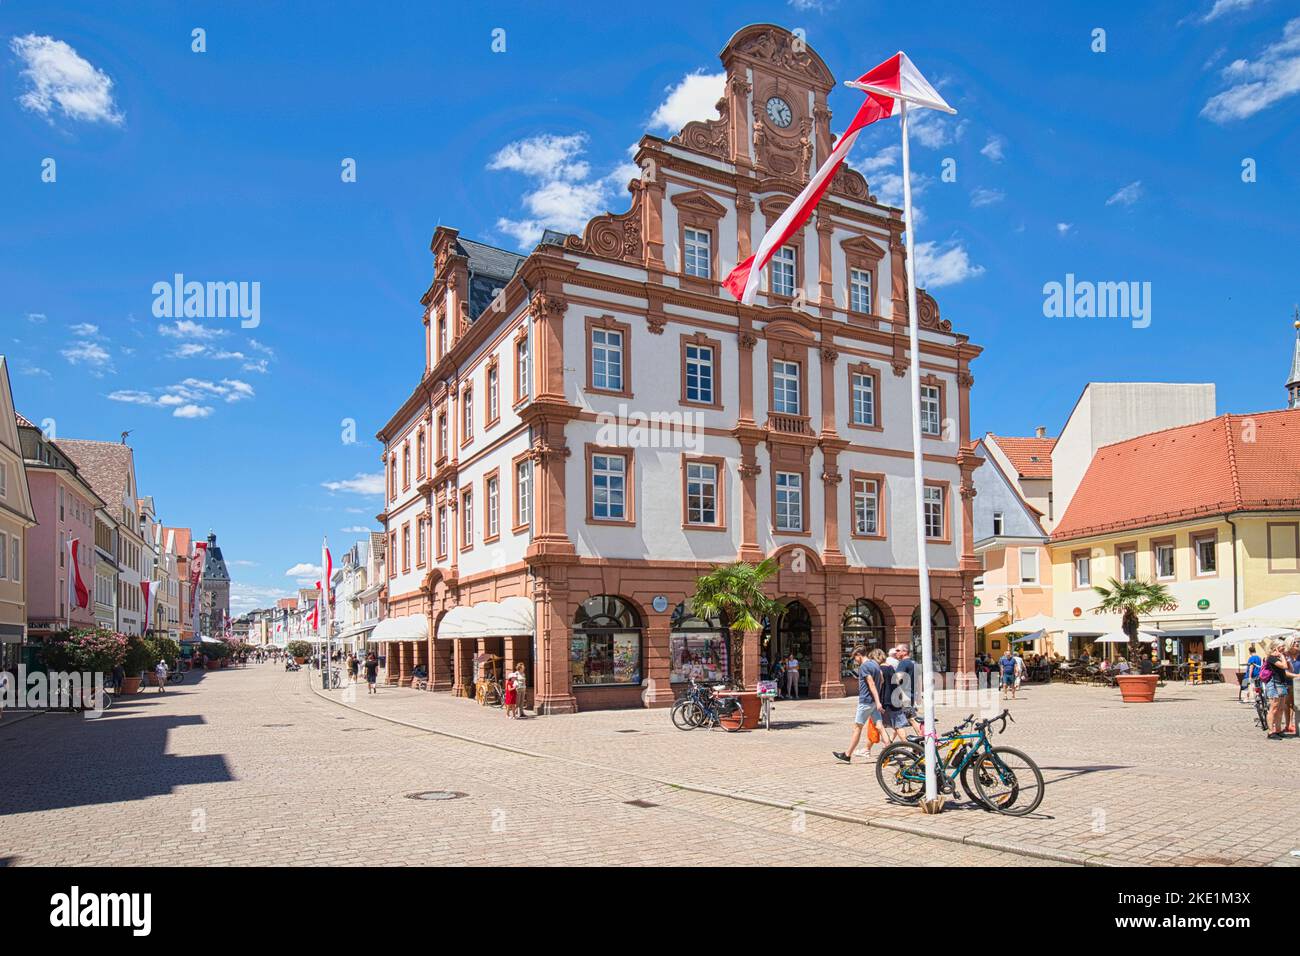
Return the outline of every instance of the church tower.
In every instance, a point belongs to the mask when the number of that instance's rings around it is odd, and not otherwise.
[[[1288,394],[1287,409],[1300,409],[1300,307],[1296,307],[1293,324],[1296,331],[1296,337],[1290,374],[1286,387]]]
[[[208,533],[202,582],[200,628],[200,633],[217,638],[224,636],[226,619],[230,608],[230,577],[214,532]]]

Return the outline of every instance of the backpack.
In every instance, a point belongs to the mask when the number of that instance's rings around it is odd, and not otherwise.
[[[1262,683],[1270,682],[1273,678],[1273,672],[1270,661],[1265,661],[1262,665],[1259,671],[1258,678]]]

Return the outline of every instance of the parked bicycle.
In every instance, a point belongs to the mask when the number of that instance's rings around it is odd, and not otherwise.
[[[988,728],[998,723],[998,733],[1004,732],[1008,721],[1015,722],[1007,709],[995,717],[976,722],[973,715],[936,740],[936,780],[939,793],[959,796],[958,783],[968,796],[985,809],[1008,815],[1022,816],[1033,812],[1043,800],[1045,785],[1040,769],[1026,754],[1013,748],[991,745]],[[882,753],[876,767],[877,780],[890,802],[914,806],[924,797],[925,771],[924,737],[910,736],[904,741],[889,745]]]
[[[710,686],[702,685],[692,678],[690,686],[683,697],[674,705],[671,715],[674,725],[682,731],[705,727],[711,728],[720,726],[729,733],[741,730],[744,721],[743,708],[739,699],[733,696],[725,696],[729,685],[725,683]]]

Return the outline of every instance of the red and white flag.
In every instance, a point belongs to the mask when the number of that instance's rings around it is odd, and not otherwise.
[[[79,539],[70,538],[67,543],[69,559],[68,590],[69,607],[75,607],[84,609],[89,606],[89,592],[82,579],[79,564]]]
[[[759,285],[761,276],[772,257],[809,218],[850,151],[860,131],[871,123],[900,113],[903,98],[913,106],[953,111],[920,73],[904,52],[899,52],[888,60],[864,74],[855,82],[866,88],[867,96],[844,133],[837,141],[832,151],[803,190],[791,203],[763,237],[754,253],[736,266],[722,284],[742,303],[751,305]]]
[[[323,539],[322,548],[322,566],[323,576],[324,618],[327,625],[330,617],[331,605],[332,557],[328,548],[327,539]],[[320,582],[317,587],[321,587]]]
[[[143,604],[144,620],[143,631],[146,635],[151,625],[152,619],[151,615],[152,609],[152,601],[154,597],[154,592],[153,583],[149,581],[143,581],[140,583],[143,599]]]

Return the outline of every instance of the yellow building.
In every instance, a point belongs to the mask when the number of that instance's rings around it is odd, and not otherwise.
[[[7,364],[4,356],[0,356],[0,668],[8,669],[17,665],[21,646],[25,640],[27,615],[25,562],[27,529],[36,524],[18,432]]]
[[[1099,635],[1119,629],[1119,618],[1094,614],[1098,599],[1093,585],[1136,578],[1165,584],[1178,607],[1154,614],[1142,621],[1143,629],[1159,632],[1159,658],[1181,662],[1190,654],[1202,652],[1211,663],[1220,652],[1203,650],[1208,639],[1215,636],[1214,619],[1300,589],[1300,408],[1249,415],[1230,415],[1143,435],[1098,449],[1050,540],[1055,618],[1074,625],[1057,638],[1057,650],[1072,657]],[[1220,660],[1225,671],[1239,666],[1239,648],[1224,649]]]

